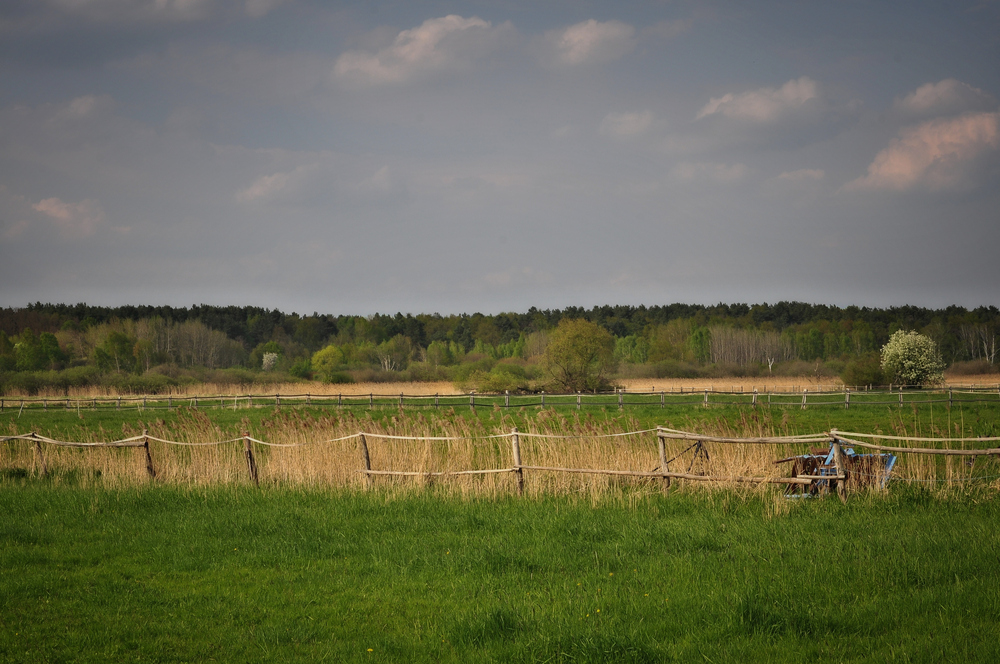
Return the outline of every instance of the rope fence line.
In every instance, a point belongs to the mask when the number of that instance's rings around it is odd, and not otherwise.
[[[358,439],[364,467],[356,471],[365,475],[368,485],[375,476],[422,477],[427,478],[515,473],[519,495],[524,491],[523,475],[525,471],[585,474],[661,479],[665,493],[674,479],[702,482],[776,484],[809,486],[819,482],[827,486],[836,485],[842,499],[848,474],[843,463],[843,445],[899,454],[978,457],[1000,457],[1000,447],[964,449],[889,446],[857,440],[861,438],[937,443],[946,445],[956,443],[1000,441],[1000,437],[958,438],[929,438],[843,432],[833,429],[828,432],[790,436],[740,437],[712,436],[662,427],[611,434],[558,435],[520,432],[515,428],[508,434],[501,433],[482,436],[425,436],[359,432],[327,440],[288,444],[263,441],[245,433],[239,437],[225,440],[194,443],[170,440],[144,434],[107,442],[91,442],[61,441],[34,433],[0,436],[0,442],[19,441],[33,442],[35,453],[44,476],[48,471],[41,444],[77,448],[144,448],[147,473],[152,479],[157,476],[149,448],[149,442],[180,446],[215,446],[242,442],[250,480],[259,486],[259,474],[253,445],[281,448],[332,443]],[[799,445],[829,443],[836,463],[836,473],[802,474],[790,477],[709,476],[692,473],[694,459],[687,472],[670,471],[668,465],[681,455],[666,460],[666,440],[695,441],[684,453],[695,448],[695,460],[700,451],[708,458],[702,447],[704,443],[743,445]],[[371,468],[368,438],[386,440],[435,441],[457,441],[510,439],[512,464],[508,467],[443,471],[388,470]],[[523,437],[547,439],[607,439],[644,435],[656,433],[660,463],[653,471],[589,468],[572,468],[521,463],[519,439]],[[1000,477],[990,476],[925,480],[897,476],[891,479],[918,482],[965,482]],[[864,477],[881,477],[853,471],[853,475]]]
[[[769,406],[838,407],[892,405],[946,403],[950,404],[1000,402],[1000,383],[996,387],[913,389],[896,386],[896,390],[860,390],[844,387],[837,389],[795,389],[791,391],[719,390],[714,388],[649,391],[627,391],[563,394],[458,393],[429,395],[400,393],[396,394],[293,394],[167,395],[152,395],[78,398],[70,397],[20,397],[0,396],[0,412],[10,409],[41,408],[87,409],[134,407],[144,410],[171,410],[179,407],[224,409],[252,408],[273,405],[280,408],[282,401],[318,407],[366,407],[370,408],[403,407],[481,407],[517,408],[532,407],[584,407],[615,406],[622,409],[628,406],[666,407],[677,405],[742,405],[756,407],[765,403]]]

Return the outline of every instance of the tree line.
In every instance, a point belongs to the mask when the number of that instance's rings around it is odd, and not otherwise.
[[[916,330],[934,341],[946,365],[972,372],[992,370],[996,362],[1000,312],[996,307],[930,309],[910,306],[883,308],[780,302],[773,304],[746,304],[574,307],[489,314],[304,315],[257,307],[197,305],[190,307],[150,306],[97,307],[84,304],[32,304],[25,307],[0,309],[0,370],[10,383],[12,373],[76,371],[77,380],[94,381],[100,376],[149,376],[167,381],[207,379],[205,371],[236,371],[241,382],[254,380],[260,372],[333,381],[402,379],[454,381],[473,386],[520,389],[545,378],[545,350],[562,321],[585,321],[608,334],[610,374],[626,377],[741,375],[806,372],[833,375],[853,371],[851,383],[875,381],[878,351],[897,330]]]

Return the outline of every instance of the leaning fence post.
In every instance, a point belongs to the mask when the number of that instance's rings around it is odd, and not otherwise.
[[[243,435],[245,455],[247,462],[249,475],[254,484],[259,487],[259,479],[257,465],[253,454],[250,437],[246,431]]]
[[[366,485],[370,488],[373,484],[373,479],[370,473],[371,467],[370,457],[366,439],[364,433],[360,433],[358,434],[360,441],[361,449],[366,481]]]
[[[152,478],[156,478],[156,473],[153,464],[149,448],[148,432],[145,428],[143,431],[143,444],[146,460],[146,467],[148,475]]]
[[[516,427],[512,429],[511,436],[513,463],[517,484],[518,494],[523,496],[524,486],[523,470],[521,466],[521,459],[519,445],[518,429]]]
[[[668,472],[664,437],[661,436],[659,431],[657,431],[658,451],[660,462],[660,468],[664,475],[662,481],[662,490],[664,494],[668,494],[672,479],[664,473]]]
[[[837,429],[831,429],[832,445],[834,460],[838,477],[837,482],[837,493],[842,502],[846,502],[846,468],[840,443],[835,434]]]
[[[47,467],[40,443],[35,432],[31,432],[31,437],[35,439],[35,452],[41,468],[41,476],[47,476],[48,472]]]

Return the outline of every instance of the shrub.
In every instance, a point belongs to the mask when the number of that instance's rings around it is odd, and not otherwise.
[[[997,373],[998,368],[987,361],[982,359],[968,361],[956,362],[951,365],[945,373],[949,375],[960,376],[992,374]]]
[[[848,362],[841,374],[841,379],[846,386],[855,386],[882,385],[887,382],[881,365],[881,360],[878,354],[873,353]]]
[[[890,338],[888,342],[881,350],[881,365],[889,382],[906,385],[919,385],[939,383],[943,381],[944,364],[941,359],[936,345],[933,340],[914,331],[906,332],[898,329]]]

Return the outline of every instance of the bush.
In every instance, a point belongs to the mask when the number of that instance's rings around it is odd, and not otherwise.
[[[899,330],[892,334],[888,342],[881,350],[881,365],[887,379],[893,383],[905,385],[923,385],[943,382],[943,374],[944,364],[940,357],[937,347],[933,340],[914,331],[907,332]]]
[[[840,375],[841,379],[846,386],[870,386],[883,385],[887,382],[881,366],[881,360],[878,354],[873,353],[848,362]]]
[[[998,372],[998,367],[982,359],[969,361],[956,362],[949,367],[945,373],[948,375],[959,376],[994,374]]]
[[[528,392],[528,383],[526,379],[505,371],[499,371],[495,368],[492,372],[475,371],[464,381],[456,383],[456,388],[463,392],[474,390],[481,393]]]
[[[346,384],[353,383],[354,379],[346,372],[334,372],[327,375],[326,382],[332,384]]]

